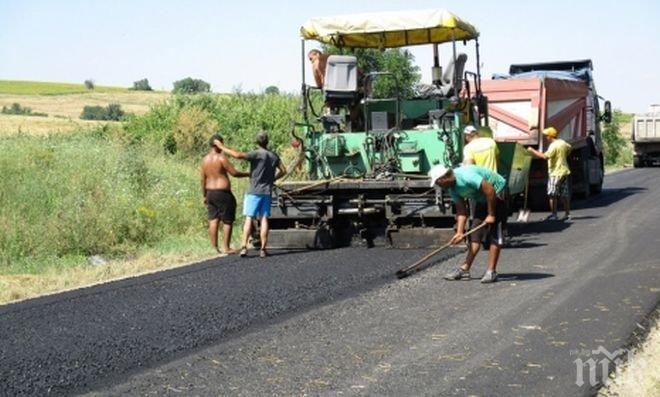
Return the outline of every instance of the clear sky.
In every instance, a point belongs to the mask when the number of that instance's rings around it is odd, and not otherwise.
[[[245,91],[260,91],[273,84],[286,91],[297,91],[300,86],[300,50],[299,27],[310,17],[366,12],[445,8],[471,23],[480,30],[481,57],[485,78],[496,72],[506,72],[510,63],[534,62],[592,58],[598,93],[610,99],[615,107],[627,111],[644,112],[650,103],[660,103],[660,0],[598,1],[594,0],[514,1],[427,1],[419,0],[397,1],[276,1],[136,0],[76,1],[0,0],[0,79],[78,82],[91,78],[99,85],[131,86],[133,81],[147,77],[154,89],[171,90],[173,81],[189,76],[208,81],[215,92],[228,92],[239,88]],[[431,46],[421,46],[412,50],[426,82],[430,79]],[[474,70],[474,51],[469,47],[468,69]]]

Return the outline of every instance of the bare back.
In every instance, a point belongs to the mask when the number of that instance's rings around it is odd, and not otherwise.
[[[319,54],[312,62],[312,69],[314,78],[318,88],[323,88],[324,86],[325,75],[328,57],[328,54]]]
[[[226,159],[223,154],[217,153],[209,153],[202,159],[202,171],[205,177],[205,189],[210,190],[214,189],[231,190],[231,185],[227,174]]]

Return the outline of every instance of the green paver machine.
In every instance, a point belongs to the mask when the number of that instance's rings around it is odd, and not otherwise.
[[[282,182],[273,194],[270,246],[286,248],[322,248],[354,244],[387,244],[399,247],[427,247],[436,245],[453,232],[454,216],[452,204],[446,192],[430,186],[427,174],[433,165],[458,166],[462,160],[463,137],[461,133],[466,124],[481,125],[487,121],[487,102],[481,91],[478,32],[476,28],[446,10],[374,13],[311,19],[301,27],[302,97],[302,122],[297,124],[299,132],[294,142],[300,151],[299,165],[303,166],[309,180]],[[369,94],[371,85],[377,78],[394,78],[387,72],[360,73],[355,56],[334,55],[328,56],[323,89],[324,113],[311,121],[310,98],[318,88],[306,85],[305,72],[308,62],[305,44],[308,39],[342,48],[371,48],[382,49],[429,44],[433,52],[432,83],[417,88],[418,96],[411,98],[374,98]],[[513,184],[512,194],[523,189],[526,156],[512,144],[502,144],[501,172]],[[458,52],[457,46],[466,44],[475,41],[474,72],[464,70],[469,56]],[[440,47],[443,43],[443,61],[447,63],[444,72],[440,64]]]

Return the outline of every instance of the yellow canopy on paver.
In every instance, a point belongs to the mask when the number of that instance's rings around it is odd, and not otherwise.
[[[480,34],[475,27],[459,18],[446,10],[425,10],[419,11],[369,13],[310,19],[300,29],[301,36],[305,39],[310,39],[340,47],[367,48],[388,48],[446,42],[454,40],[467,40],[476,39]]]

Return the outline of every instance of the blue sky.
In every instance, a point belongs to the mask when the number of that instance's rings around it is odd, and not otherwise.
[[[300,84],[300,41],[297,29],[310,17],[365,12],[445,8],[476,26],[481,32],[482,65],[486,78],[495,72],[506,72],[510,63],[592,58],[598,92],[612,101],[615,107],[628,111],[643,112],[650,103],[660,103],[660,1],[647,0],[611,1],[489,1],[481,0],[445,2],[441,1],[294,1],[153,1],[149,0],[73,1],[0,0],[0,79],[80,82],[90,77],[100,85],[131,86],[133,81],[147,77],[154,88],[170,90],[173,81],[189,76],[209,81],[216,92],[228,92],[240,87],[243,91],[260,91],[272,84],[286,91],[298,91]],[[425,46],[413,50],[425,81],[430,79],[431,47]],[[474,59],[468,61],[469,69],[474,69]],[[473,48],[465,51],[473,58]]]

